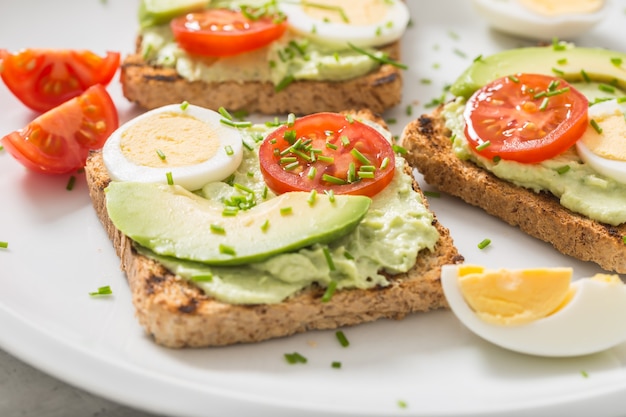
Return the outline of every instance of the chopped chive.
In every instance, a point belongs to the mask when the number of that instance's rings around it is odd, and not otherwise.
[[[312,206],[315,204],[317,196],[317,190],[313,189],[312,189],[309,194],[307,201],[310,206]]]
[[[334,361],[331,363],[331,367],[337,369],[341,368],[342,364],[340,361]]]
[[[375,61],[376,61],[382,64],[388,64],[404,70],[408,69],[408,66],[393,60],[385,56],[378,56],[363,49],[358,47],[351,43],[348,43],[348,46],[355,51],[364,55]]]
[[[622,239],[622,241],[625,245],[626,243],[626,236],[623,236]],[[4,243],[6,243],[5,241]],[[4,247],[6,247],[5,245]]]
[[[297,352],[292,352],[294,353],[285,353],[284,356],[286,360],[289,364],[296,364],[300,363],[304,364],[307,363],[307,359],[303,356]]]
[[[353,260],[355,259],[353,255],[347,251],[344,252],[344,257],[349,260]]]
[[[293,144],[296,142],[297,134],[295,130],[286,130],[283,136],[286,141],[290,144],[292,145]]]
[[[491,242],[491,240],[487,238],[485,239],[484,239],[476,246],[481,250],[487,247]]]
[[[323,155],[318,155],[317,158],[317,160],[328,163],[332,163],[334,162],[334,158],[329,156]]]
[[[612,58],[611,59],[611,63],[616,66],[618,67],[621,66],[623,61],[622,58],[616,57]]]
[[[301,164],[297,161],[289,163],[283,167],[285,171],[289,171],[293,170],[299,166]]]
[[[189,102],[188,101],[184,101],[180,104],[180,108],[183,112],[184,111],[188,108],[189,104]]]
[[[539,110],[541,111],[545,111],[547,108],[549,103],[549,99],[548,97],[544,97],[544,98],[540,106],[539,105]]]
[[[233,120],[233,119],[232,115],[223,107],[221,105],[218,109],[218,111],[220,114],[221,115],[228,120]]]
[[[261,226],[261,230],[264,232],[268,230],[270,224],[269,219],[266,219],[264,223]]]
[[[6,249],[7,247],[8,249],[8,242],[6,241],[0,241],[0,248]]]
[[[375,173],[373,172],[363,171],[359,171],[358,170],[357,175],[359,178],[360,179],[371,179],[375,178]]]
[[[422,192],[424,193],[424,195],[428,197],[438,198],[441,196],[439,192],[434,191],[430,191],[426,190]]]
[[[279,163],[282,165],[292,163],[297,161],[297,157],[293,156],[289,156],[291,157],[282,157],[279,159]]]
[[[223,226],[216,224],[211,224],[210,226],[210,230],[212,233],[221,234],[225,234],[225,230]]]
[[[491,145],[491,143],[490,141],[486,141],[476,147],[476,150],[480,152],[481,151],[485,149]]]
[[[453,51],[456,55],[462,58],[467,58],[467,57],[466,53],[461,50],[457,48],[454,48]]]
[[[349,342],[343,331],[340,330],[335,333],[337,339],[343,348],[344,347],[348,347],[350,343]]]
[[[388,157],[385,157],[381,163],[380,169],[383,170],[385,170],[389,164],[390,161]]]
[[[395,153],[405,155],[403,154],[407,154],[407,150],[401,146],[399,145],[394,145],[396,144],[392,145],[392,148]]]
[[[569,92],[570,90],[570,88],[569,87],[565,87],[563,88],[549,91],[546,93],[546,97],[550,97],[565,93]]]
[[[589,375],[588,374],[586,371],[582,370],[581,373],[581,374],[584,378],[588,378]]]
[[[108,286],[103,286],[98,288],[96,291],[90,292],[89,293],[90,296],[94,296],[111,295],[112,293],[110,286],[106,285]]]
[[[568,62],[567,58],[562,58],[557,60],[557,64],[562,65],[568,64],[566,63]]]
[[[0,151],[3,151],[4,149],[4,148],[1,144],[0,146]]]
[[[558,80],[552,80],[549,84],[547,90],[549,91],[553,91],[557,88],[560,83]]]
[[[70,191],[73,190],[73,189],[75,185],[76,179],[77,178],[73,175],[69,177],[66,187],[66,190]]]
[[[292,128],[295,122],[295,118],[296,120],[295,114],[291,113],[289,113],[287,119],[287,126]]]
[[[225,207],[223,211],[222,212],[222,216],[226,217],[230,217],[238,215],[239,209],[238,207]]]
[[[352,115],[350,114],[346,114],[345,117],[348,122],[348,123],[352,124],[354,123],[354,119]]]
[[[338,146],[332,143],[328,142],[326,142],[325,146],[328,148],[333,150],[337,150],[338,148]]]
[[[354,182],[356,178],[356,166],[352,161],[349,165],[347,173],[347,182],[350,183]]]
[[[220,244],[219,247],[219,251],[221,254],[232,255],[232,256],[236,255],[236,252],[234,248],[230,246],[222,244]]]
[[[613,93],[615,92],[615,88],[612,86],[605,84],[599,84],[598,89],[601,91],[609,93]]]
[[[166,175],[167,184],[169,185],[173,185],[174,183],[173,179],[172,172],[167,172]]]
[[[413,106],[411,105],[407,105],[405,109],[405,113],[407,116],[411,116],[413,113]]]
[[[561,76],[565,74],[564,71],[560,70],[561,69],[555,68],[554,67],[550,70],[554,73]]]
[[[354,148],[350,151],[350,152],[352,156],[353,156],[360,162],[364,165],[370,165],[371,163],[367,157],[361,153],[358,149]]]
[[[495,164],[496,163],[500,162],[502,158],[500,157],[502,156],[497,155],[492,158],[492,160]]]
[[[402,400],[398,400],[397,405],[398,403],[398,407],[404,409],[408,407],[408,403],[407,405],[406,401]]]
[[[533,99],[538,99],[546,96],[547,94],[547,92],[546,91],[542,91],[533,95]]]
[[[242,144],[247,150],[252,151],[254,149],[253,146],[248,143],[247,142],[247,141],[242,139]]]
[[[556,169],[556,171],[559,175],[563,175],[564,174],[570,170],[570,166],[569,165],[565,165]]]
[[[330,271],[334,271],[336,268],[336,267],[333,260],[329,250],[327,247],[324,247],[323,249],[323,253],[328,266]]]
[[[331,281],[330,281],[321,299],[322,302],[326,302],[330,301],[336,290],[337,282],[333,280]]]
[[[340,178],[327,174],[323,174],[322,176],[322,180],[329,183],[338,185],[342,185],[346,184],[346,181]]]
[[[330,190],[324,190],[324,192],[328,197],[330,202],[333,203],[335,202],[335,195],[333,190],[332,189]]]
[[[225,148],[224,148],[227,155],[230,156],[234,155],[234,151],[232,147],[233,146],[227,145],[226,144]]]
[[[210,273],[205,274],[193,275],[190,279],[195,282],[212,282],[213,278],[213,275]]]
[[[602,129],[599,125],[596,120],[592,119],[591,119],[590,123],[591,125],[598,134],[601,134],[603,130]]]
[[[287,206],[289,207],[281,207],[280,209],[280,213],[283,217],[284,216],[292,214],[293,210],[291,206]]]
[[[342,135],[340,139],[343,145],[346,146],[350,144],[350,141],[348,137],[344,135],[343,137]]]
[[[275,92],[279,92],[283,90],[293,82],[295,81],[295,80],[294,76],[290,75],[285,77],[275,86]]]
[[[264,200],[267,199],[268,192],[269,190],[266,184],[263,188],[262,193],[262,197]]]
[[[159,158],[164,161],[166,160],[166,156],[160,149],[156,149],[156,152]]]
[[[316,168],[313,166],[311,166],[307,174],[307,178],[311,179],[311,180],[315,178],[316,174]]]
[[[363,165],[360,167],[360,171],[367,172],[374,172],[376,171],[376,167],[372,165]]]
[[[584,69],[581,69],[580,73],[584,81],[588,83],[591,82],[591,79],[587,73]]]
[[[432,84],[432,80],[431,79],[423,78],[420,80],[421,85],[422,84],[428,85]]]
[[[509,75],[508,78],[511,81],[515,83],[519,83],[520,82],[519,78],[513,75]]]
[[[473,62],[477,62],[482,61],[483,57],[483,55],[481,54],[479,55],[473,59]]]
[[[558,51],[562,51],[566,49],[566,45],[560,42],[558,38],[556,37],[555,36],[552,40],[552,44],[553,50]]]

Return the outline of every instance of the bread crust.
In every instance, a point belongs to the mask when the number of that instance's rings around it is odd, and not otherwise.
[[[338,112],[346,109],[357,108],[367,108],[376,113],[380,113],[400,103],[402,95],[402,72],[398,67],[388,64],[381,65],[378,70],[360,77],[344,81],[295,81],[282,90],[277,92],[272,82],[242,82],[238,81],[220,82],[187,81],[176,73],[175,69],[152,66],[145,62],[139,52],[126,56],[121,66],[121,81],[124,97],[146,109],[151,109],[184,101],[204,107],[215,109],[223,107],[231,111],[245,110],[252,113],[273,114],[306,114],[324,111]],[[394,60],[398,60],[400,56],[400,42],[396,41],[382,49]]]
[[[116,229],[107,214],[104,189],[111,182],[100,151],[93,151],[87,160],[86,173],[90,196],[97,215],[104,227],[121,261],[121,268],[126,274],[139,322],[158,344],[173,348],[214,346],[256,342],[272,338],[281,337],[316,329],[332,329],[377,320],[383,318],[400,319],[413,312],[426,311],[447,307],[440,281],[441,265],[463,262],[463,257],[459,255],[448,230],[435,219],[433,223],[441,235],[433,251],[423,250],[418,256],[416,264],[409,272],[390,277],[390,286],[368,290],[356,289],[337,291],[328,303],[320,301],[325,289],[313,286],[280,303],[263,305],[233,305],[218,301],[204,294],[197,286],[172,274],[158,263],[139,254],[134,249],[131,240]],[[360,112],[355,117],[375,118],[371,112]],[[415,182],[414,187],[421,193]]]
[[[511,225],[516,226],[529,235],[549,243],[562,253],[584,261],[592,261],[605,270],[620,273],[626,273],[626,246],[623,239],[626,234],[626,225],[613,226],[595,221],[569,210],[561,205],[556,197],[547,192],[537,193],[498,178],[472,162],[459,159],[452,150],[451,133],[445,126],[441,106],[429,114],[423,115],[406,126],[402,134],[402,142],[408,153],[406,157],[408,162],[422,174],[426,182],[436,187],[441,191],[458,197],[470,204],[481,208],[490,214],[503,220]]]

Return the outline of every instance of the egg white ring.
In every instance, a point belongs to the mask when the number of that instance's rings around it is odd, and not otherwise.
[[[212,110],[189,104],[183,111],[180,104],[172,104],[149,111],[127,122],[114,131],[103,147],[102,152],[103,160],[111,178],[117,181],[132,181],[167,184],[167,174],[171,173],[174,183],[192,191],[199,189],[209,182],[220,181],[232,174],[241,163],[243,156],[243,142],[240,133],[235,129],[220,122],[223,116]],[[207,160],[193,165],[174,167],[151,167],[137,164],[126,157],[121,150],[120,145],[123,133],[136,123],[157,114],[163,113],[182,114],[193,117],[211,126],[219,141],[219,147],[215,155]],[[225,151],[228,145],[232,151],[232,156]]]
[[[579,156],[583,162],[587,164],[599,173],[620,183],[626,184],[626,161],[613,160],[605,158],[596,154],[588,148],[586,144],[581,140],[576,141],[576,149]]]
[[[626,322],[622,319],[626,314],[626,286],[612,285],[590,279],[582,279],[574,282],[572,286],[576,287],[576,293],[567,305],[554,314],[527,324],[514,326],[507,326],[488,323],[478,317],[463,298],[458,280],[458,265],[446,265],[442,267],[441,280],[444,293],[452,312],[467,328],[480,337],[494,344],[509,350],[531,355],[551,357],[568,357],[586,355],[602,351],[626,341]],[[561,318],[567,315],[578,318],[575,322],[566,324],[575,327],[575,331],[564,332],[562,326],[566,325]],[[602,298],[602,303],[598,304],[597,299]]]
[[[549,40],[555,37],[565,39],[574,38],[590,30],[605,17],[607,8],[606,1],[601,9],[593,13],[567,14],[549,17],[534,13],[516,2],[495,0],[473,0],[474,7],[479,14],[488,21],[493,28],[508,34],[536,40]]]
[[[376,47],[391,43],[401,38],[410,20],[410,12],[404,1],[392,0],[388,6],[388,12],[379,22],[369,25],[353,25],[349,23],[330,22],[314,19],[306,13],[300,3],[280,2],[281,11],[287,15],[290,29],[296,33],[321,43],[345,45],[349,43],[359,47]],[[392,26],[387,26],[387,22],[393,22]]]

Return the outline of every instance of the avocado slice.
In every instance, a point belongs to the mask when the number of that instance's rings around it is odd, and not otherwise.
[[[208,6],[210,0],[143,0],[140,2],[138,15],[140,27],[144,28],[167,23],[175,17],[188,13],[204,9]]]
[[[456,96],[468,98],[477,90],[491,81],[501,77],[518,73],[527,73],[550,74],[558,76],[569,82],[586,81],[583,72],[593,81],[611,84],[626,91],[626,53],[597,48],[577,47],[568,46],[562,50],[553,46],[520,48],[508,50],[477,60],[465,70],[450,88],[450,92]]]
[[[318,243],[327,243],[352,231],[366,214],[372,199],[364,196],[336,195],[333,202],[326,194],[318,194],[313,204],[309,203],[309,192],[289,192],[261,203],[234,216],[224,216],[223,205],[202,198],[176,185],[170,185],[131,182],[111,182],[106,190],[106,205],[110,219],[119,230],[136,242],[158,254],[215,265],[237,265],[261,261],[277,254],[295,250]]]

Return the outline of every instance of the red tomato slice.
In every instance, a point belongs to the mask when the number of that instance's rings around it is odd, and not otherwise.
[[[108,85],[119,67],[120,57],[119,52],[107,52],[105,57],[101,57],[89,51],[81,50],[25,49],[13,55],[5,50],[0,51],[0,59],[2,63],[0,75],[7,86],[15,96],[27,106],[37,111],[44,112],[68,100],[81,94],[88,88],[96,84]]]
[[[39,116],[25,127],[6,135],[0,142],[18,161],[31,170],[51,174],[59,174],[68,173],[84,167],[90,149],[100,149],[108,137],[119,125],[117,110],[113,102],[103,86],[98,84],[90,88],[82,94]]]
[[[482,156],[489,158],[497,157],[524,163],[536,163],[554,157],[568,149],[579,139],[586,129],[588,102],[585,96],[563,80],[548,75],[528,74],[520,74],[513,76],[500,78],[478,90],[468,101],[464,116],[466,124],[465,134],[471,148]]]
[[[298,118],[293,125],[283,125],[268,135],[259,148],[260,168],[268,187],[277,193],[314,190],[322,191],[331,190],[337,194],[355,194],[374,196],[388,185],[393,178],[395,170],[395,156],[390,143],[374,128],[336,113],[318,113]]]
[[[254,20],[249,20],[242,12],[226,9],[208,9],[201,12],[192,13],[173,19],[170,24],[175,38],[180,47],[190,53],[209,56],[230,56],[254,50],[264,46],[281,37],[287,28],[286,20],[268,16],[264,16]]]

